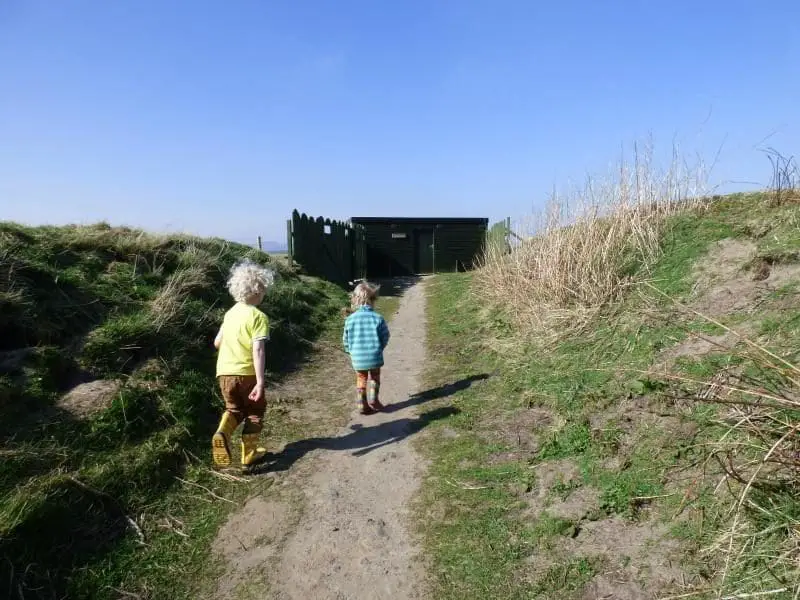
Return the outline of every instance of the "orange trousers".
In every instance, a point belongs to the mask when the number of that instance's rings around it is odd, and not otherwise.
[[[378,384],[380,384],[381,372],[381,368],[366,370],[360,371],[356,371],[356,386],[358,390],[365,390],[367,387],[367,383],[370,379],[374,381]]]

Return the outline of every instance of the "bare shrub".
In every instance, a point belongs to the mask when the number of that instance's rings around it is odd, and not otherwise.
[[[659,255],[665,217],[687,209],[697,203],[702,194],[704,175],[702,163],[690,168],[674,152],[669,167],[661,172],[654,167],[652,145],[641,151],[635,146],[632,161],[623,159],[613,177],[603,180],[588,178],[582,189],[566,195],[554,194],[544,210],[516,224],[512,252],[503,252],[502,246],[489,245],[478,278],[480,292],[489,305],[506,313],[524,333],[546,338],[573,330],[584,324],[596,310],[616,298],[637,276],[643,274]]]

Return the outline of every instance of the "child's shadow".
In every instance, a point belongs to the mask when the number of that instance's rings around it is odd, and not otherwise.
[[[290,443],[278,455],[268,455],[264,464],[258,471],[287,471],[293,464],[308,453],[318,449],[341,451],[353,450],[353,456],[362,456],[376,449],[401,441],[418,432],[433,422],[460,413],[459,409],[452,407],[442,407],[420,415],[415,418],[404,418],[367,427],[357,424],[351,425],[351,433],[337,437],[313,438]]]
[[[264,461],[253,473],[288,470],[297,461],[308,453],[318,449],[341,451],[353,450],[353,456],[362,456],[376,449],[402,440],[416,433],[433,422],[460,413],[459,409],[452,407],[441,407],[422,414],[415,418],[405,418],[368,427],[356,424],[351,426],[352,432],[340,437],[313,438],[290,443],[280,453],[267,455]],[[401,402],[387,405],[383,413],[392,413],[410,407],[445,398],[469,388],[474,383],[489,379],[491,374],[481,373],[444,385],[418,393]]]
[[[448,397],[471,387],[473,383],[488,379],[492,376],[483,372],[482,374],[473,375],[466,378],[418,393],[401,402],[387,405],[384,412],[392,413],[412,406],[416,406],[431,401]]]

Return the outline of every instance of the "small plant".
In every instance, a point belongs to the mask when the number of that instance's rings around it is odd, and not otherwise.
[[[800,170],[794,156],[786,157],[773,148],[767,148],[764,151],[772,167],[772,179],[770,187],[771,199],[773,206],[780,206],[789,202],[797,200],[800,189]]]
[[[591,443],[591,431],[586,423],[571,423],[566,425],[563,429],[551,435],[544,443],[539,453],[539,458],[543,460],[550,459],[564,458],[577,455],[586,451],[589,447]]]

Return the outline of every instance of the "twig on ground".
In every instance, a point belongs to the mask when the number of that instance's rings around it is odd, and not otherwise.
[[[73,476],[69,476],[69,480],[83,490],[101,498],[109,501],[114,504],[120,514],[137,536],[141,545],[145,545],[145,537],[141,529],[132,517],[126,514],[119,501],[103,491],[96,489],[82,482]]]
[[[123,590],[112,586],[108,586],[108,588],[114,591],[124,597],[129,598],[133,598],[139,600],[143,599],[141,595]]]
[[[238,477],[226,472],[222,471],[218,471],[211,469],[205,469],[205,471],[213,475],[226,481],[232,482],[243,483],[250,483],[251,480],[246,478]]]
[[[227,502],[234,505],[237,505],[237,503],[227,498],[218,495],[208,488],[199,484],[191,482],[176,476],[175,478],[183,483],[203,490],[213,497],[219,500]]]
[[[492,486],[474,486],[462,483],[462,482],[455,483],[449,480],[445,479],[444,482],[453,487],[459,488],[465,490],[477,490],[490,489]]]

